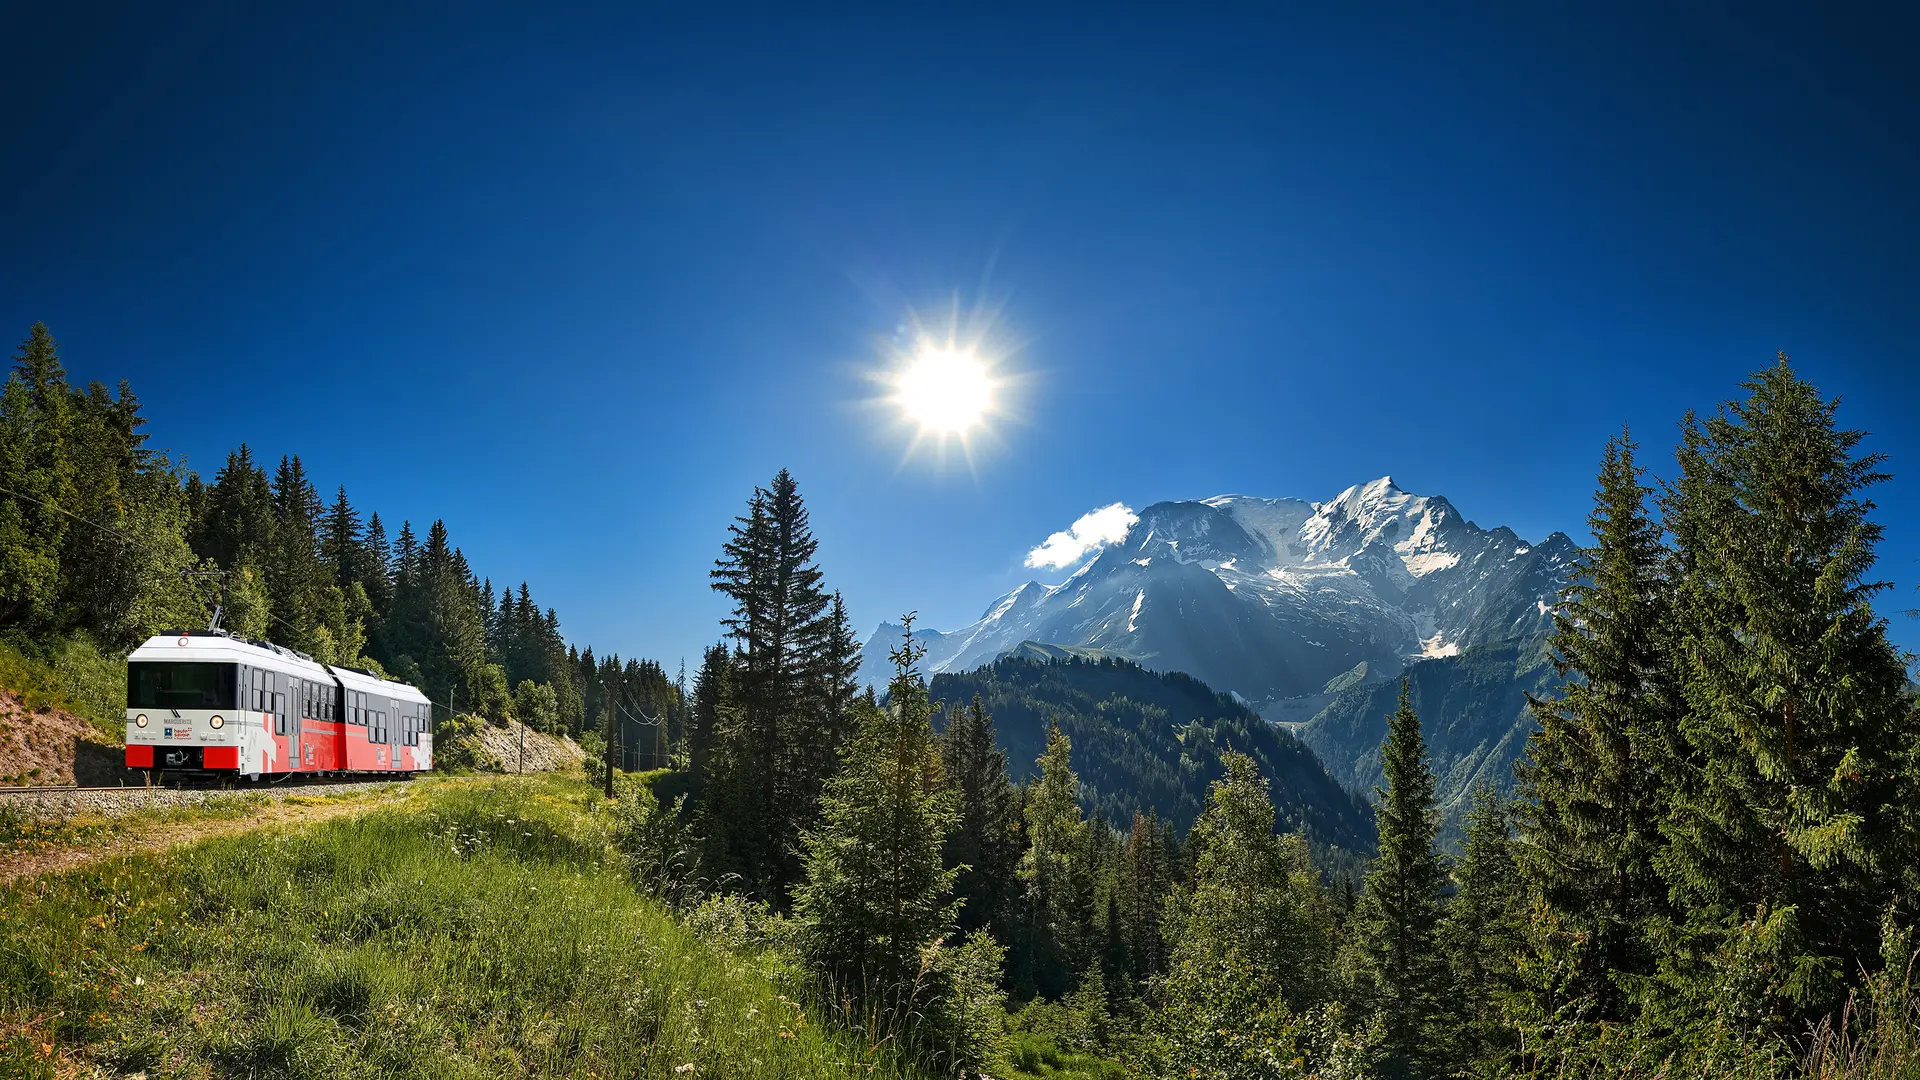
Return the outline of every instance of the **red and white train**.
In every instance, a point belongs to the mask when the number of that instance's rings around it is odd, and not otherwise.
[[[323,665],[293,650],[205,630],[176,632],[149,639],[128,657],[126,761],[128,767],[259,778],[289,774],[413,773],[433,768],[431,702],[415,687],[355,669]]]

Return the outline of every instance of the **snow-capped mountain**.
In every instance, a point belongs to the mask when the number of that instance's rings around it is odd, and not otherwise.
[[[920,631],[929,672],[970,670],[1027,641],[1121,655],[1156,669],[1182,671],[1248,700],[1273,719],[1306,720],[1324,703],[1329,682],[1384,678],[1419,659],[1452,655],[1471,645],[1528,639],[1545,630],[1577,549],[1563,533],[1533,544],[1504,527],[1482,530],[1442,497],[1413,495],[1384,477],[1320,502],[1230,495],[1150,505],[1126,534],[1057,586],[1030,582],[992,602],[977,622],[949,632]],[[882,685],[888,672],[886,649],[899,641],[900,627],[883,623],[868,644],[862,674]]]

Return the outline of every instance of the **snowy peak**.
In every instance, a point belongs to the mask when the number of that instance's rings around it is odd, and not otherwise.
[[[924,632],[928,672],[970,670],[1028,642],[1057,647],[1100,649],[1163,670],[1180,670],[1260,704],[1317,694],[1327,682],[1358,666],[1382,679],[1419,659],[1450,655],[1479,644],[1530,640],[1546,630],[1579,550],[1561,533],[1532,545],[1507,528],[1481,529],[1442,497],[1407,493],[1388,476],[1352,486],[1324,502],[1236,495],[1156,503],[1141,511],[1124,537],[1110,543],[1056,586],[1031,581],[989,603],[978,622],[947,633]],[[877,639],[868,645],[869,678],[886,653]]]
[[[1181,563],[1229,563],[1244,559],[1261,563],[1268,554],[1265,544],[1251,536],[1227,513],[1204,502],[1162,502],[1150,506],[1142,512],[1123,545],[1131,561],[1165,558]]]

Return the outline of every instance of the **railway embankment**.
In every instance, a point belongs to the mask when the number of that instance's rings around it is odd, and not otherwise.
[[[382,780],[292,784],[257,783],[229,789],[182,789],[162,786],[50,787],[21,790],[0,790],[0,814],[10,814],[25,818],[60,820],[88,815],[114,817],[147,810],[186,808],[251,796],[275,802],[291,796],[322,796],[369,792],[391,788],[406,781]]]

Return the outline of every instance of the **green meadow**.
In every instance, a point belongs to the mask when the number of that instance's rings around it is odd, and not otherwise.
[[[262,832],[216,840],[164,855],[113,860],[0,890],[0,1076],[57,1077],[98,1068],[151,1078],[223,1076],[290,1077],[906,1077],[880,1048],[823,1029],[811,1011],[751,957],[698,941],[654,901],[636,893],[609,845],[610,822],[584,785],[548,779],[428,782],[406,803],[302,830]]]

